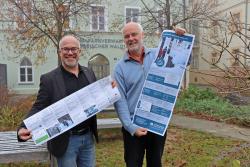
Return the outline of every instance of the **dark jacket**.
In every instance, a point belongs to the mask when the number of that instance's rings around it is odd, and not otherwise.
[[[42,110],[48,106],[56,102],[65,97],[66,97],[66,90],[63,77],[62,72],[60,67],[59,67],[41,76],[40,80],[40,84],[38,93],[37,98],[30,111],[27,115],[26,118]],[[47,142],[47,147],[50,152],[55,156],[58,157],[62,156],[65,152],[67,148],[69,140],[70,133],[71,132],[67,131],[62,134],[58,136]],[[94,75],[93,71],[83,66],[79,66],[83,70],[86,77],[90,84],[96,81],[95,75]],[[88,118],[91,119],[91,123],[90,127],[98,143],[97,124],[96,116],[92,116],[94,117]],[[23,122],[22,123],[18,129],[18,131],[21,127],[25,127],[25,126]],[[19,137],[18,135],[18,141],[22,141]]]

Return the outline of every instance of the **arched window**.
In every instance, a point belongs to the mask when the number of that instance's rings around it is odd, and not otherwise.
[[[33,82],[33,75],[32,64],[30,60],[26,57],[24,57],[21,61],[20,66],[20,70],[19,75],[20,73],[19,82],[22,83],[29,83]]]
[[[109,63],[108,59],[104,56],[100,54],[98,54],[96,55],[91,58],[90,59],[88,63],[88,67],[92,69],[93,70],[95,74],[97,79],[100,79],[105,77],[109,75],[110,74],[110,70]]]

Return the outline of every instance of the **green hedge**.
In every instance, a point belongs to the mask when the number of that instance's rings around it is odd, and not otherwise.
[[[190,86],[188,89],[183,91],[178,98],[176,104],[175,109],[181,112],[183,111],[187,112],[204,114],[220,118],[221,120],[225,120],[230,121],[236,123],[242,124],[246,126],[250,126],[250,106],[236,106],[230,103],[222,97],[218,96],[215,92],[210,89],[204,89],[193,86]]]

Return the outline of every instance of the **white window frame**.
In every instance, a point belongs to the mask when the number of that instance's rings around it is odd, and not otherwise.
[[[69,18],[69,28],[74,30],[75,29],[77,28],[78,22],[77,17],[76,16],[72,16],[70,17]]]
[[[210,5],[210,7],[217,7],[218,3],[218,0],[210,0],[208,1]]]
[[[126,25],[127,21],[127,12],[126,12],[128,8],[133,9],[138,9],[139,11],[138,15],[139,13],[138,18],[138,19],[137,23],[141,23],[141,15],[140,17],[141,8],[139,7],[125,6],[124,11],[124,19],[125,17],[124,22]],[[131,19],[130,20],[131,22]]]
[[[77,28],[78,24],[78,19],[76,15],[72,15],[74,16],[69,16],[69,29],[75,30]],[[75,3],[72,3],[70,6],[71,10],[70,8],[71,11],[73,6],[73,9],[75,7]],[[67,0],[66,3],[69,4],[70,4],[70,0]]]
[[[21,58],[21,61],[19,65],[18,74],[18,83],[21,84],[33,84],[34,82],[34,72],[32,63],[26,56],[25,58],[26,58],[30,61],[31,65],[32,66],[28,65],[21,65],[21,63],[24,58],[22,60]],[[24,68],[25,70],[25,81],[21,81],[21,68]],[[32,81],[28,81],[28,69],[31,68],[32,72]]]
[[[26,14],[19,12],[21,13],[18,13],[19,16],[21,20],[24,20],[22,21],[26,22],[28,18],[24,15]],[[31,10],[30,13],[25,13],[28,14],[31,16],[33,15],[32,7],[34,6],[31,6]],[[16,3],[22,3],[22,0],[16,0]],[[27,8],[24,9],[27,10]],[[31,5],[33,5],[32,3]],[[30,2],[30,1],[29,0],[29,2]],[[27,11],[26,10],[26,12],[27,12]]]
[[[199,49],[196,47],[194,47],[192,51],[192,55],[190,55],[191,57],[191,66],[189,66],[193,69],[199,69]]]
[[[161,8],[157,8],[157,19],[160,23],[160,20],[163,20],[159,18],[159,12],[163,10]],[[160,27],[159,26],[159,22],[158,24],[157,22],[158,26],[156,33],[161,33]],[[162,24],[165,26],[167,25],[167,20],[166,16],[164,16],[165,20],[166,21]]]
[[[90,20],[90,31],[95,31],[96,33],[96,31],[100,32],[104,32],[108,31],[108,27],[107,25],[108,23],[108,19],[107,15],[108,17],[107,13],[108,11],[106,6],[104,5],[93,4],[90,6],[90,10],[91,12],[89,20]],[[100,30],[99,27],[99,23],[98,25],[98,29],[93,29],[92,26],[92,15],[93,17],[92,12],[92,7],[104,7],[104,30]]]
[[[238,31],[242,31],[242,21],[241,23],[242,18],[242,14],[239,10],[239,12],[236,12],[232,13],[232,16],[230,15],[229,23],[228,27],[229,29],[232,33]]]
[[[97,54],[95,55],[89,59],[88,63],[88,67],[92,69],[93,70],[95,74],[97,79],[100,79],[105,77],[109,75],[110,75],[110,62],[107,57],[102,54]],[[102,60],[102,63],[101,64],[97,63],[92,63],[93,59],[94,61],[98,59],[99,57],[106,60],[107,61],[106,65]]]
[[[195,35],[195,39],[196,39],[194,42],[194,46],[196,46],[200,43],[198,43],[200,40],[201,32],[200,27],[199,27],[201,23],[200,24],[199,20],[193,19],[194,20],[190,20],[191,31],[190,32]],[[195,26],[197,26],[196,28],[195,30]],[[197,25],[193,25],[196,24],[197,23]]]
[[[210,37],[213,38],[217,38],[219,35],[219,30],[220,26],[218,21],[211,21],[210,26],[211,24],[210,33]]]
[[[218,61],[219,55],[219,53],[218,52],[214,50],[214,51],[211,52],[210,57],[210,61],[211,63],[210,68],[212,69],[216,68],[216,66],[212,64],[215,64],[215,62],[217,62],[216,64],[217,64],[219,63],[216,61]]]
[[[236,47],[238,48],[234,48],[232,49],[232,53],[235,57],[236,58],[232,57],[230,60],[230,66],[240,66],[240,54],[241,50],[240,52],[240,47]]]

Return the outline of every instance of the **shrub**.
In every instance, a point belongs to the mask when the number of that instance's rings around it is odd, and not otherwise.
[[[217,96],[215,92],[208,88],[204,89],[199,88],[195,86],[191,86],[186,90],[184,90],[181,94],[179,98],[190,99],[197,101],[196,100],[212,99],[217,98]]]
[[[8,93],[9,93],[8,89],[6,87],[0,86],[0,107],[5,106],[3,105],[8,105],[9,101],[9,97]]]
[[[17,128],[20,123],[22,118],[23,118],[25,113],[23,112],[15,112],[14,108],[10,106],[3,106],[5,107],[1,107],[0,112],[1,113],[0,116],[0,123],[1,131],[9,130],[13,130]]]
[[[183,91],[180,95],[177,101],[175,108],[177,111],[184,112],[182,111],[187,112],[205,115],[215,117],[223,121],[227,121],[231,123],[238,123],[242,125],[249,126],[250,126],[250,106],[237,106],[233,105],[226,100],[219,96],[214,92],[210,89],[202,89],[197,87],[191,86],[188,89]]]
[[[19,125],[20,124],[24,117],[30,109],[34,101],[34,97],[33,96],[29,96],[31,97],[25,98],[16,103],[11,105],[9,103],[8,105],[6,104],[0,107],[0,123],[1,131],[10,130],[15,130]]]

